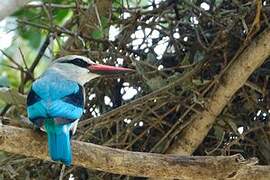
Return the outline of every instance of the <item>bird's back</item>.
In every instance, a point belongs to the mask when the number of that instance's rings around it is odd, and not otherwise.
[[[74,81],[66,79],[64,76],[52,70],[48,70],[38,79],[34,82],[27,98],[27,108],[28,116],[31,121],[38,126],[42,126],[44,119],[50,118],[54,118],[61,123],[69,123],[76,120],[80,118],[83,112],[84,104],[84,98],[83,87]]]

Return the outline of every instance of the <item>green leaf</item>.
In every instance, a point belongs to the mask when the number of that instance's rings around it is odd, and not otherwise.
[[[25,105],[26,103],[26,96],[23,95],[19,93],[14,89],[12,89],[5,87],[1,87],[0,90],[0,99],[4,101],[5,103],[10,104],[18,105],[19,104]]]
[[[92,32],[92,37],[95,39],[102,39],[103,37],[104,36],[102,31],[101,30],[97,30]]]
[[[21,9],[12,14],[12,16],[21,17],[27,18],[31,18],[35,17],[39,14],[41,10],[37,8],[35,9],[32,8],[28,9]]]
[[[55,11],[54,15],[55,14],[53,19],[57,22],[62,22],[65,17],[70,13],[68,12],[72,12],[68,9],[60,9],[56,11]]]
[[[223,3],[223,0],[215,0],[215,6],[218,7]]]
[[[103,29],[108,27],[109,20],[107,20],[109,19],[103,16],[101,17],[101,21],[102,27]]]
[[[30,46],[34,48],[38,48],[41,42],[41,33],[39,31],[32,28],[29,29],[25,31],[22,30],[19,32],[22,37],[23,38],[29,42]]]
[[[114,0],[112,6],[113,4],[113,6],[115,9],[120,8],[118,9],[122,8],[122,1],[120,0]]]
[[[1,77],[0,75],[0,87],[8,87],[10,85],[9,82],[9,81],[6,75],[2,75]]]
[[[29,41],[30,45],[35,48],[38,48],[41,42],[41,33],[37,31],[34,31],[31,37],[30,36],[31,39]]]

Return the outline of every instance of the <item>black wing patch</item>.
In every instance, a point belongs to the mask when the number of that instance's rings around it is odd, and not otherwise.
[[[54,118],[54,122],[57,124],[63,125],[64,124],[68,124],[73,122],[77,120],[78,119],[72,119],[58,118]]]
[[[79,88],[79,90],[75,93],[73,93],[62,98],[60,99],[65,102],[73,105],[77,107],[84,108],[84,97],[83,88],[82,86],[78,84]]]
[[[32,123],[36,125],[36,127],[40,128],[44,123],[44,121],[45,117],[38,116],[40,117],[30,118],[29,118]]]
[[[27,106],[30,106],[41,100],[41,97],[40,96],[36,94],[36,93],[31,87],[31,89],[27,97]]]

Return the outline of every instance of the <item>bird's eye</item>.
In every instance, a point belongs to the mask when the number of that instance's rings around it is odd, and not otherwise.
[[[68,60],[61,61],[61,63],[68,63],[73,64],[80,67],[85,68],[87,68],[89,65],[87,62],[79,58],[74,58],[76,59]]]

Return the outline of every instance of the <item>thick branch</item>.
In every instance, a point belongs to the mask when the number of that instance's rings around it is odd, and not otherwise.
[[[216,118],[227,104],[238,89],[242,87],[250,75],[269,57],[270,53],[270,30],[266,30],[257,38],[251,42],[251,43],[238,58],[233,63],[225,73],[222,78],[220,82],[219,86],[214,94],[208,101],[209,102],[206,106],[206,109],[202,112],[200,116],[193,117],[194,119],[191,124],[187,127],[176,142],[172,146],[167,153],[177,154],[182,155],[191,155],[201,143],[214,123]]]
[[[178,178],[189,179],[205,179],[218,178],[218,179],[227,177],[236,176],[238,171],[241,172],[250,173],[243,167],[251,167],[249,162],[244,160],[240,155],[213,157],[199,157],[167,155],[162,155],[150,153],[133,152],[96,145],[78,141],[72,141],[73,148],[74,164],[88,168],[114,173],[130,175],[134,176],[153,177]],[[48,160],[49,158],[47,154],[47,141],[45,136],[30,129],[25,129],[14,127],[3,125],[5,126],[0,126],[0,149],[9,152],[29,156],[33,156],[37,158]],[[266,166],[260,168],[265,178],[266,177],[270,177],[270,167]],[[239,178],[247,176],[242,174]],[[253,169],[257,170],[256,166],[252,167]],[[252,173],[254,171],[250,168]]]
[[[14,12],[25,4],[31,0],[4,0],[4,1],[2,0],[0,4],[0,21]]]

